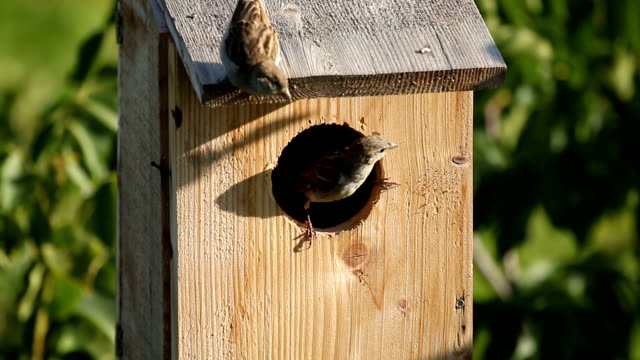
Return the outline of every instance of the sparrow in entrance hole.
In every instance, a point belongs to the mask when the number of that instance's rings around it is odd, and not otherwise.
[[[262,0],[238,0],[236,7],[220,45],[220,55],[222,63],[227,73],[227,77],[233,85],[251,94],[273,96],[281,95],[291,101],[291,96],[288,85],[288,79],[280,67],[280,49],[277,31],[272,26],[264,4]]]
[[[376,162],[383,158],[387,151],[397,147],[398,145],[385,139],[379,135],[371,135],[358,138],[353,143],[341,150],[329,155],[320,158],[305,167],[299,175],[295,191],[303,193],[306,199],[304,206],[306,214],[306,229],[305,233],[311,244],[315,234],[310,218],[309,207],[312,202],[332,202],[346,198],[355,193],[365,181],[371,172]],[[382,179],[376,182],[386,189],[399,185]]]

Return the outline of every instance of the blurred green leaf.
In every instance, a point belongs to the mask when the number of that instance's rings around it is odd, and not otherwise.
[[[68,252],[64,249],[55,247],[54,244],[46,243],[41,246],[41,249],[43,260],[46,265],[48,269],[52,271],[54,275],[59,276],[64,276],[69,273],[73,265],[72,260]]]
[[[115,245],[117,230],[116,226],[117,222],[117,184],[116,184],[115,178],[110,181],[103,184],[96,192],[95,196],[97,203],[102,204],[96,207],[92,213],[88,223],[89,228],[91,229],[106,246],[113,248]]]
[[[111,106],[106,106],[99,102],[91,99],[88,99],[81,104],[85,111],[87,111],[92,117],[109,130],[115,133],[117,129],[117,125],[118,119],[117,113]]]
[[[19,304],[17,310],[18,319],[23,322],[26,322],[28,318],[32,316],[36,306],[36,301],[41,289],[45,272],[45,268],[40,264],[36,264],[28,275],[28,285],[26,291]]]
[[[78,304],[77,313],[93,323],[99,330],[113,342],[115,341],[115,303],[112,298],[108,298],[94,293],[88,293],[81,298]]]
[[[53,331],[51,336],[52,350],[59,354],[64,356],[63,359],[85,359],[110,360],[115,358],[114,347],[107,337],[95,331],[95,327],[91,323],[75,318],[65,323],[64,327],[59,327]]]
[[[66,153],[65,160],[65,171],[67,175],[71,181],[76,186],[83,198],[91,194],[94,189],[94,185],[86,171],[81,167],[76,158],[72,153]],[[77,196],[73,196],[76,201],[74,203],[76,204],[81,197]]]
[[[55,124],[51,122],[46,124],[42,128],[38,133],[32,146],[30,154],[32,161],[37,161],[37,160],[43,152],[49,143],[50,142],[50,138],[54,136]]]
[[[71,76],[71,78],[75,83],[80,84],[85,81],[96,59],[101,48],[104,37],[104,32],[100,30],[88,37],[80,47],[78,51],[75,68]]]
[[[614,63],[610,75],[610,81],[617,94],[620,99],[629,101],[632,98],[635,91],[634,80],[629,74],[633,73],[638,64],[636,56],[630,52],[622,49],[617,49],[614,56]]]
[[[81,289],[76,282],[64,276],[54,276],[53,281],[53,291],[54,295],[52,300],[49,304],[47,310],[52,314],[52,318],[57,321],[62,321],[67,319],[74,314],[77,309],[79,301],[83,295]]]
[[[83,162],[87,167],[91,175],[92,179],[97,180],[101,179],[106,175],[107,171],[106,166],[99,156],[98,151],[95,147],[92,138],[92,136],[83,125],[76,121],[72,121],[68,127],[70,132],[77,142],[81,150],[83,157]]]
[[[18,151],[14,151],[7,157],[0,168],[0,211],[9,211],[15,208],[21,199],[22,191],[20,184],[16,183],[16,180],[22,176],[24,169],[23,167],[24,157],[22,153]]]

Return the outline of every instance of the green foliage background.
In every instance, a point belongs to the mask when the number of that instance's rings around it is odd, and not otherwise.
[[[501,89],[475,93],[475,212],[476,242],[474,358],[478,359],[536,359],[561,358],[640,359],[640,249],[638,239],[640,160],[636,137],[640,132],[640,2],[636,0],[476,0],[509,67],[506,83]],[[114,357],[116,200],[117,56],[113,24],[114,0],[2,0],[0,10],[0,359],[110,359]]]
[[[0,359],[81,358],[114,359],[116,198],[117,193],[115,167],[117,119],[117,55],[112,18],[114,0],[69,1],[1,0],[0,5],[0,167]]]
[[[475,125],[475,191],[474,214],[478,245],[491,255],[497,269],[493,275],[477,266],[474,280],[475,298],[475,333],[474,354],[481,359],[572,359],[587,358],[610,359],[640,359],[640,251],[638,237],[640,166],[637,136],[640,130],[640,2],[636,0],[528,0],[524,1],[478,0],[478,5],[509,67],[505,86],[496,91],[477,93]]]

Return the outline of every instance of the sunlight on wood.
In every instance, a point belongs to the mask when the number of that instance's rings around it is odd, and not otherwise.
[[[275,358],[280,359],[372,359],[471,358],[472,326],[472,92],[300,100],[286,105],[238,105],[210,108],[201,105],[173,45],[169,48],[169,110],[182,113],[179,128],[170,116],[169,134],[173,189],[175,193],[173,231],[178,354],[181,359]],[[270,172],[284,146],[300,131],[318,123],[345,123],[366,134],[378,132],[401,145],[382,160],[385,175],[401,185],[382,194],[366,220],[355,229],[330,236],[321,233],[309,250],[294,252],[303,231],[279,210],[271,192]]]

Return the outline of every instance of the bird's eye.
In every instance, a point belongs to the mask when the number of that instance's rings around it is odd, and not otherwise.
[[[384,148],[380,150],[380,153],[384,153],[386,149]]]

